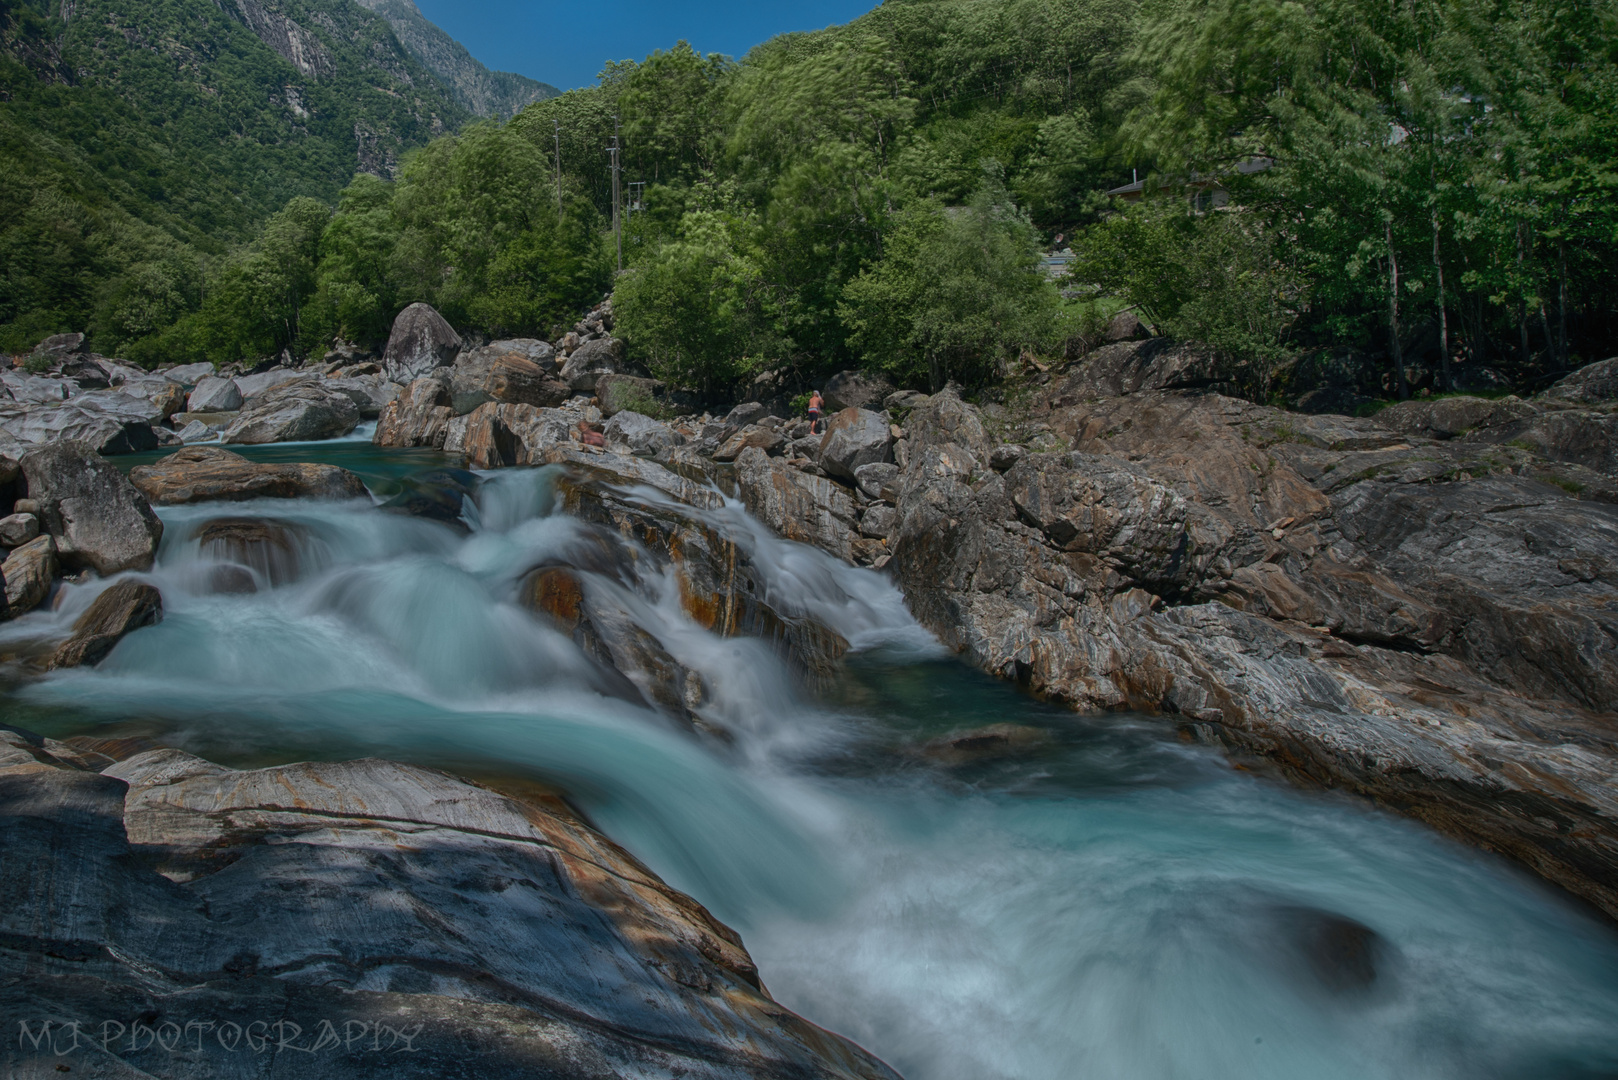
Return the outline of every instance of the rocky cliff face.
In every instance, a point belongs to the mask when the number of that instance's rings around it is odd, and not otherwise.
[[[1371,420],[1290,414],[1209,392],[1140,389],[1082,368],[1039,389],[1017,409],[971,407],[948,393],[925,399],[904,419],[891,562],[918,618],[979,666],[1080,709],[1140,709],[1179,717],[1188,735],[1271,757],[1300,777],[1365,793],[1472,841],[1512,855],[1618,916],[1618,581],[1618,516],[1610,476],[1506,442],[1419,438]]]
[[[473,57],[466,48],[424,17],[412,0],[355,0],[388,21],[399,40],[409,53],[445,85],[460,105],[476,116],[508,118],[532,102],[556,96],[561,92],[555,87],[514,73],[491,71]]]

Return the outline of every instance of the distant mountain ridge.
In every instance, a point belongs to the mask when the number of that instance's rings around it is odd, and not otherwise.
[[[460,105],[476,116],[508,118],[532,102],[556,96],[561,92],[555,87],[518,74],[491,70],[474,58],[464,46],[423,16],[413,0],[355,0],[360,4],[386,19],[400,42],[411,55],[442,81]]]

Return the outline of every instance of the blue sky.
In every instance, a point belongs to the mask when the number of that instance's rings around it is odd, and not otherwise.
[[[590,85],[606,60],[640,59],[656,48],[667,48],[683,37],[701,52],[719,52],[739,57],[754,45],[782,32],[817,29],[850,20],[877,5],[874,0],[590,0],[415,0],[424,15],[462,43],[489,68],[517,72],[566,89]]]

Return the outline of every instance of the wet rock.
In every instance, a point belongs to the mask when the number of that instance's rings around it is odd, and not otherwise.
[[[435,373],[414,380],[394,399],[383,407],[372,441],[375,445],[385,447],[426,447],[441,450],[446,439],[448,423],[455,413],[449,379],[442,373]]]
[[[46,533],[10,552],[0,570],[0,579],[3,579],[8,616],[17,617],[37,607],[49,594],[52,584],[60,571],[55,543],[52,537]]]
[[[627,373],[625,369],[625,346],[619,338],[601,338],[583,343],[570,354],[560,373],[560,378],[576,393],[594,393],[598,379],[604,375]]]
[[[751,447],[742,451],[736,461],[739,495],[749,512],[778,535],[819,547],[847,561],[852,557],[852,541],[857,535],[857,512],[851,497],[830,479],[810,476],[789,466],[781,459],[769,457],[762,449]]]
[[[605,425],[603,433],[610,448],[621,448],[633,454],[648,456],[654,456],[664,449],[681,445],[686,440],[668,425],[633,411],[624,410],[614,413]]]
[[[130,481],[152,502],[162,506],[215,500],[228,501],[262,498],[361,498],[367,494],[363,482],[355,474],[335,466],[304,463],[256,463],[238,454],[218,447],[188,447],[147,466],[138,466],[130,472]]]
[[[27,543],[39,535],[39,522],[37,517],[30,513],[15,513],[0,519],[0,546],[7,548],[15,548]]]
[[[359,409],[348,395],[327,388],[313,379],[275,387],[246,397],[241,413],[222,433],[222,442],[229,444],[257,444],[292,441],[309,441],[333,438],[352,432],[359,420]]]
[[[160,593],[154,586],[125,578],[103,591],[74,623],[72,636],[55,651],[46,664],[51,669],[98,665],[129,632],[161,621],[163,605]]]
[[[450,370],[451,404],[455,415],[464,415],[486,402],[526,404],[538,407],[555,407],[566,401],[573,393],[568,384],[557,377],[554,354],[548,344],[532,339],[513,339],[462,352]]]
[[[235,380],[211,375],[200,379],[190,392],[187,405],[188,411],[202,412],[235,411],[242,406],[243,396]]]
[[[1618,401],[1618,357],[1586,365],[1560,380],[1544,393],[1547,399],[1585,405],[1608,403]]]
[[[829,411],[835,412],[850,408],[873,409],[880,406],[885,397],[895,392],[893,386],[884,378],[855,371],[844,371],[830,378],[823,387],[823,396]]]
[[[470,1054],[483,1077],[680,1075],[696,1079],[892,1080],[894,1073],[855,1046],[802,1020],[769,999],[738,935],[608,840],[554,805],[517,801],[437,772],[377,760],[300,764],[237,772],[168,748],[138,753],[96,774],[42,741],[11,747],[0,773],[0,809],[8,839],[0,854],[0,929],[6,936],[0,1006],[22,1015],[183,1017],[216,1024],[265,1016],[302,1049],[313,1045],[323,1019],[352,1018],[396,1050],[381,1067],[388,1075],[425,1080],[462,1070]],[[222,1080],[261,1075],[263,1058],[241,1052],[175,1056],[154,1043],[117,1054],[125,1071]],[[359,1075],[349,1055],[308,1056],[313,1075]],[[399,1053],[397,1031],[408,1032],[410,1054]]]
[[[270,586],[275,587],[297,580],[302,570],[301,551],[307,539],[307,531],[297,523],[262,517],[211,519],[197,527],[194,535],[204,556],[251,571]],[[258,588],[252,577],[245,579],[245,587],[240,587],[241,578],[227,573],[215,576],[215,583],[229,583],[229,587],[215,588],[222,592],[253,592]]]
[[[122,473],[83,443],[61,442],[29,452],[21,463],[31,499],[38,505],[42,525],[54,540],[63,565],[71,569],[87,567],[105,576],[131,569],[150,569],[163,529],[146,498]]]
[[[1302,966],[1318,985],[1335,994],[1362,993],[1375,985],[1393,950],[1391,944],[1375,931],[1361,922],[1333,912],[1302,906],[1281,906],[1274,909],[1273,916],[1283,949],[1302,961]]]
[[[391,381],[406,384],[430,373],[436,368],[447,366],[453,363],[462,346],[462,340],[436,310],[427,304],[418,302],[407,306],[395,319],[383,356],[384,371]]]
[[[998,723],[964,732],[957,732],[931,740],[919,748],[919,756],[939,765],[956,766],[1010,756],[1047,745],[1052,741],[1051,733],[1041,728],[1011,723]]]
[[[816,460],[828,474],[853,481],[857,469],[865,465],[887,461],[891,458],[890,448],[893,440],[889,424],[881,415],[863,409],[849,408],[836,413],[829,419]]]
[[[475,474],[459,469],[436,469],[408,476],[401,481],[402,491],[382,505],[385,510],[460,526],[466,501],[475,496],[479,482]]]

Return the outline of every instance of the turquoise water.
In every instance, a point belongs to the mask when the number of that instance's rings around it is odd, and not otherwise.
[[[560,787],[610,834],[741,931],[770,991],[787,1006],[868,1046],[913,1080],[1104,1078],[1583,1078],[1618,1075],[1618,935],[1561,894],[1504,862],[1344,796],[1308,792],[1244,771],[1149,717],[1081,717],[1036,702],[950,659],[912,622],[886,579],[768,537],[735,506],[714,515],[765,567],[774,604],[814,612],[860,646],[837,685],[810,696],[758,642],[717,639],[685,620],[671,587],[619,598],[641,624],[710,685],[709,719],[733,734],[729,742],[697,739],[662,717],[599,693],[583,654],[513,603],[521,575],[577,539],[576,523],[551,514],[545,470],[509,470],[487,483],[469,531],[386,513],[371,505],[268,502],[165,509],[165,544],[150,576],[165,595],[165,621],[128,637],[98,669],[9,682],[5,706],[15,721],[53,735],[143,733],[234,765],[375,754],[469,772],[523,777]],[[256,514],[291,524],[299,537],[295,566],[247,567],[256,592],[217,593],[218,561],[190,537],[203,520]],[[355,442],[318,449],[384,487],[441,457],[382,452]],[[59,607],[0,627],[0,652],[64,629],[104,583],[64,589]],[[969,753],[940,752],[935,740],[991,724],[1018,724],[1019,741]],[[252,455],[314,456],[310,448],[253,448]]]

